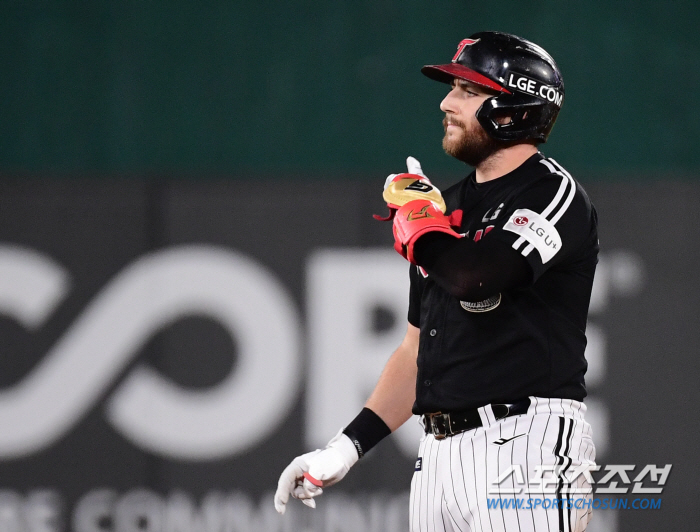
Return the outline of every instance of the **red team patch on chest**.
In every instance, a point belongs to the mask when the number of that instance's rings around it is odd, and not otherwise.
[[[486,229],[481,229],[477,230],[474,236],[473,240],[476,242],[480,241],[482,237],[490,232],[495,226],[491,225],[484,228]]]

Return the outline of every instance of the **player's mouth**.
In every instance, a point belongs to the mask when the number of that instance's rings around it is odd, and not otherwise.
[[[463,123],[453,118],[447,118],[446,116],[443,120],[443,126],[446,133],[450,126],[453,127],[460,129],[464,129],[464,127]]]

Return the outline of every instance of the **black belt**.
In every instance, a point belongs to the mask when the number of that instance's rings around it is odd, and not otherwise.
[[[457,411],[445,413],[440,412],[421,415],[423,421],[426,434],[432,434],[437,440],[463,432],[484,426],[477,408],[468,410]],[[499,420],[507,418],[511,416],[526,414],[530,405],[530,398],[509,405],[507,404],[494,404],[490,405],[496,419]]]

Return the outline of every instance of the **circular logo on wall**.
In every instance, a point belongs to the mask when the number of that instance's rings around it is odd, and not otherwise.
[[[528,218],[524,216],[518,216],[513,219],[513,223],[518,226],[523,226],[527,224],[528,222]]]

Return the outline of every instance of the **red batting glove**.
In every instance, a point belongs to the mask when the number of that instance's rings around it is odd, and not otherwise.
[[[426,200],[413,200],[399,208],[393,221],[393,231],[395,240],[394,249],[411,263],[416,264],[413,252],[414,245],[418,238],[428,232],[441,232],[449,234],[457,238],[462,237],[450,227],[449,219],[433,202]]]

